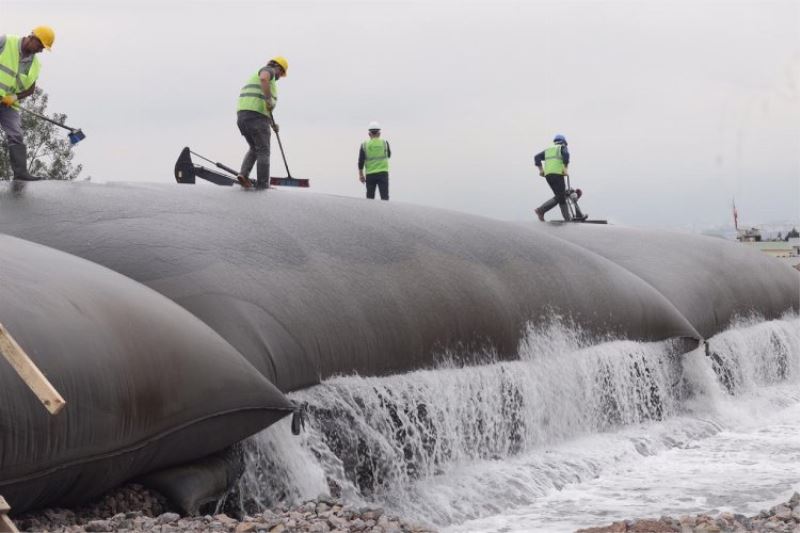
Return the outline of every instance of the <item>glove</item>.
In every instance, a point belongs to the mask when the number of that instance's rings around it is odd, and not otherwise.
[[[539,170],[539,174],[541,177],[545,177],[545,175],[543,169],[541,169]]]
[[[14,94],[8,94],[2,97],[2,104],[10,107],[16,103],[18,99],[16,95]]]

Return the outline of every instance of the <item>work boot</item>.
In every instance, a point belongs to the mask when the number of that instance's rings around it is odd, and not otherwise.
[[[545,202],[540,206],[533,211],[538,215],[540,221],[544,221],[544,214],[551,209],[557,205],[558,203],[555,198],[551,198]]]
[[[22,144],[15,144],[8,147],[9,153],[9,157],[13,173],[13,179],[25,181],[36,181],[41,179],[40,177],[32,176],[29,172],[27,166],[26,146]]]
[[[239,183],[240,183],[243,188],[248,189],[252,187],[252,183],[249,178],[246,177],[238,174],[237,179]]]
[[[562,203],[564,204],[559,204],[562,214],[564,221],[571,221],[571,215],[569,209],[569,208],[566,203]]]

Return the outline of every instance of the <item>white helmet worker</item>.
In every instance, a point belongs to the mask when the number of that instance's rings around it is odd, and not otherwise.
[[[380,124],[376,121],[371,121],[368,126],[368,130],[371,131],[380,131],[381,129]]]

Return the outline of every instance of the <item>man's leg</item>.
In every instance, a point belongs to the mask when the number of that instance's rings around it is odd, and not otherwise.
[[[237,125],[242,135],[245,139],[248,145],[248,149],[242,161],[238,178],[238,180],[243,187],[247,188],[251,187],[249,176],[256,161],[256,157],[252,138],[247,127],[245,119],[240,116],[237,119]]]
[[[21,118],[19,112],[7,106],[0,105],[0,127],[5,133],[8,146],[9,158],[11,165],[14,179],[30,181],[40,179],[37,177],[31,176],[27,167],[27,155],[21,127]]]
[[[258,188],[268,188],[269,184],[270,164],[270,128],[268,119],[263,115],[255,113],[247,113],[240,116],[237,121],[240,131],[247,141],[249,149],[242,163],[241,174],[244,178],[248,177],[254,164],[256,165]]]
[[[568,207],[566,203],[566,193],[565,195],[566,188],[564,176],[559,174],[548,174],[545,178],[553,191],[555,196],[554,200],[560,207],[564,220],[568,222],[571,218]]]
[[[534,210],[537,215],[540,221],[544,221],[544,214],[551,209],[555,207],[558,203],[555,197],[553,197],[545,202],[539,207]]]
[[[375,175],[371,175],[367,174],[366,177],[366,199],[375,199],[375,191],[377,183],[377,179],[376,179]]]
[[[377,182],[381,199],[381,200],[388,201],[389,199],[389,183],[388,172],[382,172],[379,176]]]
[[[256,157],[257,183],[256,187],[259,189],[267,189],[270,185],[270,149],[271,131],[269,121],[265,116],[263,120],[254,120],[254,142]]]

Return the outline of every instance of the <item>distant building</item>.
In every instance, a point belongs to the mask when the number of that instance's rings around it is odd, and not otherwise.
[[[800,244],[793,245],[784,241],[741,241],[746,245],[754,248],[773,257],[780,258],[787,258],[799,256],[798,248],[800,248]]]
[[[737,240],[741,242],[761,242],[762,238],[759,228],[737,228]]]

